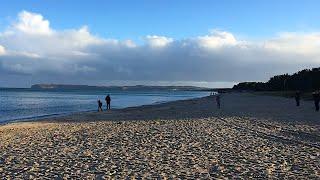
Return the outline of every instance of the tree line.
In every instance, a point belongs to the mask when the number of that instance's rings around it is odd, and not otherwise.
[[[266,82],[242,82],[238,84],[233,86],[233,89],[238,90],[242,90],[263,91],[293,91],[291,90],[298,91],[296,90],[303,91],[311,91],[320,90],[320,66],[319,68],[305,69],[301,71],[295,73],[291,75],[288,74],[278,75],[272,77]]]

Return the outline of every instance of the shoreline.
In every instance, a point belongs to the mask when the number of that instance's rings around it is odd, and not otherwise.
[[[301,107],[296,107],[293,99],[276,96],[263,95],[259,95],[252,93],[245,93],[231,92],[222,94],[221,104],[222,108],[217,110],[215,99],[213,96],[209,96],[173,101],[157,104],[151,104],[129,107],[118,109],[111,109],[111,111],[77,113],[59,118],[51,118],[59,122],[67,121],[65,122],[86,122],[100,120],[130,120],[153,119],[172,119],[195,118],[222,117],[231,117],[235,116],[244,118],[255,119],[262,119],[265,121],[270,121],[288,124],[305,124],[319,126],[320,124],[320,112],[315,112],[313,102],[301,100]]]
[[[1,126],[13,123],[26,122],[35,122],[39,121],[39,122],[48,120],[53,119],[62,118],[74,115],[90,113],[94,113],[98,111],[95,110],[89,110],[85,111],[69,112],[62,113],[58,113],[45,115],[34,116],[34,117],[21,118],[9,120],[5,120],[0,122],[0,126]],[[121,108],[112,108],[112,110],[122,110],[134,108],[142,108],[146,106],[157,106],[157,105],[180,101],[190,100],[202,98],[207,97],[209,96],[205,96],[203,97],[195,97],[188,99],[167,101],[153,102],[155,103],[140,105],[127,107]],[[103,112],[106,112],[105,108]]]
[[[220,110],[216,108],[215,100],[213,96],[196,97],[188,99],[169,101],[157,103],[134,106],[122,108],[115,108],[108,111],[98,112],[94,110],[74,112],[59,114],[43,118],[33,118],[21,119],[10,121],[5,121],[0,123],[0,127],[11,123],[28,122],[79,122],[102,121],[124,120],[158,119],[197,118],[214,117],[237,116],[245,118],[261,119],[289,124],[306,124],[320,126],[320,117],[320,113],[312,111],[313,105],[311,101],[303,100],[301,102],[303,107],[307,114],[303,114],[302,110],[296,111],[298,109],[294,105],[294,101],[292,98],[262,94],[243,92],[228,92],[222,94],[222,107]],[[201,108],[198,107],[197,112],[194,111],[189,113],[183,114],[183,117],[174,116],[174,114],[165,115],[157,114],[158,117],[142,117],[146,115],[150,115],[150,112],[143,113],[145,110],[150,111],[159,111],[167,114],[164,110],[169,110],[172,108],[179,112],[185,110],[182,106],[187,104],[192,105],[197,104],[201,105]],[[278,112],[271,112],[274,110],[267,110],[272,106],[263,101],[269,101],[269,98],[271,102],[280,101],[285,101],[282,103],[288,105],[288,107],[282,107],[278,110],[285,110],[282,108],[293,108],[291,113],[296,112],[297,116],[293,114],[284,115],[287,112],[276,111]],[[265,109],[261,109],[261,107],[255,108],[264,104],[266,104]],[[128,114],[137,114],[137,116],[128,117]],[[247,102],[249,98],[254,100],[254,102]],[[256,98],[261,98],[261,102],[257,102]],[[240,105],[239,99],[242,101],[247,101]],[[209,106],[213,107],[212,111],[207,109]],[[231,102],[233,97],[236,103]],[[253,104],[250,109],[249,103]],[[176,105],[179,109],[174,109]],[[276,102],[274,105],[279,106]],[[211,102],[207,102],[209,98]],[[307,103],[308,108],[305,107]],[[272,111],[270,112],[263,112],[265,111]],[[230,105],[230,107],[225,107]],[[94,116],[93,118],[89,116]]]

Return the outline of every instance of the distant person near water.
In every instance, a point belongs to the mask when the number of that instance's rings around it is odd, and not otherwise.
[[[98,102],[98,112],[103,111],[102,108],[102,103],[99,99],[97,102]]]
[[[219,93],[217,94],[216,95],[216,101],[218,109],[220,109],[221,105],[221,101],[220,103],[221,98]]]
[[[107,105],[107,109],[111,109],[111,98],[109,94],[108,94],[105,99]]]
[[[320,91],[316,91],[312,93],[315,106],[315,110],[318,111],[319,111],[319,107],[320,97]]]
[[[295,96],[296,106],[300,106],[300,99],[301,95],[300,91],[297,91],[295,94]]]

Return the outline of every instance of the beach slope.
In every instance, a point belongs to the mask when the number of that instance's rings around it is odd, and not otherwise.
[[[32,122],[16,123],[0,126],[0,178],[29,178],[42,177],[63,179],[64,178],[113,178],[122,179],[126,177],[148,178],[220,178],[224,177],[231,178],[237,177],[250,178],[320,178],[320,114],[313,111],[312,102],[302,102],[300,107],[294,107],[294,100],[279,97],[261,96],[244,93],[230,93],[222,95],[222,109],[216,109],[214,98],[210,97],[172,102],[156,105],[152,105],[100,112],[80,113],[68,116]]]

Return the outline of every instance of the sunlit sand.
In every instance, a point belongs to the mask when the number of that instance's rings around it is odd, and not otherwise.
[[[213,97],[173,102],[158,105],[137,107],[98,113],[81,113],[70,116],[44,120],[39,122],[27,122],[4,125],[0,127],[0,177],[5,178],[33,178],[37,177],[60,178],[114,178],[121,179],[126,177],[135,178],[228,178],[240,177],[247,178],[312,178],[316,179],[320,177],[320,114],[313,111],[311,102],[302,102],[302,109],[297,109],[292,100],[279,97],[260,96],[249,94],[233,94],[222,95],[222,109],[218,110]]]

